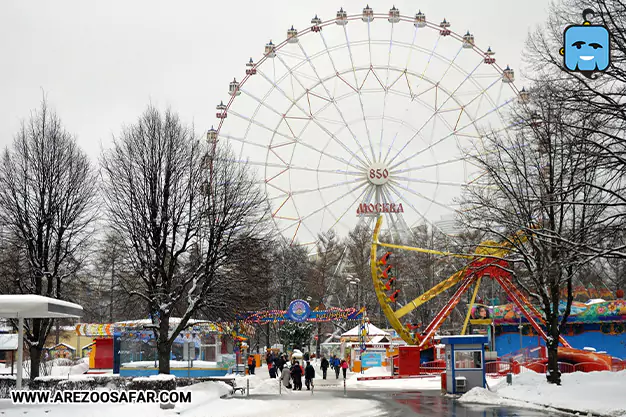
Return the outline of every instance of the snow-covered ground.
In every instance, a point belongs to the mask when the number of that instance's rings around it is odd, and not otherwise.
[[[56,363],[67,363],[67,360],[64,359],[60,360],[56,359],[52,361],[50,369],[50,373],[49,377],[66,377],[70,375],[77,375],[84,374],[89,368],[89,358],[82,358],[77,364],[72,366],[59,365]],[[11,370],[10,363],[7,367],[0,367],[0,374],[10,374]],[[30,361],[25,361],[24,365],[27,370],[30,366]],[[13,371],[14,375],[16,372],[15,364]],[[24,373],[25,378],[27,373]]]
[[[597,415],[616,417],[626,417],[626,371],[616,372],[606,372],[576,373],[562,374],[562,386],[557,386],[552,384],[548,384],[544,375],[532,372],[522,373],[513,377],[513,384],[509,386],[506,381],[502,380],[491,386],[492,391],[480,388],[474,388],[458,400],[465,403],[474,403],[516,406],[526,408],[537,408],[550,407],[576,411],[584,415],[590,413]]]
[[[441,388],[441,380],[439,376],[435,376],[424,378],[396,379],[392,380],[380,380],[358,381],[358,377],[389,376],[390,372],[384,368],[379,367],[367,369],[363,374],[357,373],[353,374],[347,379],[346,384],[351,389],[361,389],[392,390],[396,391],[405,390],[436,390]],[[340,375],[340,383],[344,383],[343,382]],[[331,379],[335,378],[334,372]]]
[[[332,397],[332,392],[308,391],[292,391],[281,387],[279,396],[279,379],[269,379],[266,367],[257,368],[257,375],[237,377],[237,386],[245,387],[248,381],[250,386],[250,398],[238,393],[234,397],[230,397],[231,387],[221,382],[207,382],[179,389],[192,392],[192,404],[177,405],[174,410],[161,410],[157,404],[109,404],[87,405],[83,404],[63,405],[14,405],[8,400],[0,400],[0,416],[5,417],[21,416],[34,417],[65,417],[77,415],[84,417],[111,417],[111,415],[136,416],[173,417],[179,414],[188,417],[250,417],[261,416],[284,417],[318,417],[322,416],[337,417],[372,417],[381,415],[381,404],[377,401],[363,399]],[[72,375],[72,379],[80,379],[84,376]],[[317,383],[321,386],[321,371]],[[334,384],[334,380],[325,381]],[[337,384],[344,382],[340,379]]]

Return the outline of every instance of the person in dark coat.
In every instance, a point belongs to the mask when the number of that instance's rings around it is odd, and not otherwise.
[[[312,390],[310,389],[314,388],[313,380],[315,377],[315,372],[314,368],[310,363],[309,361],[306,362],[305,375],[305,383],[307,387],[307,390]]]
[[[310,358],[309,352],[305,352],[303,356],[304,361],[307,362],[311,359]]]
[[[323,374],[323,378],[325,381],[327,374],[327,370],[329,366],[329,361],[323,356],[322,355],[321,364],[320,366]]]
[[[272,352],[271,351],[267,351],[269,352],[266,355],[266,363],[268,367],[268,370],[271,370],[272,366],[274,363],[274,356]]]
[[[294,364],[291,369],[291,375],[293,382],[293,390],[302,390],[302,369],[298,362],[296,361],[295,360]]]
[[[275,364],[276,363],[272,363],[270,366],[269,372],[270,378],[276,378],[277,376],[278,369]]]
[[[281,356],[275,359],[276,365],[280,372],[282,373],[282,371],[285,365],[286,361],[285,361],[283,356]]]

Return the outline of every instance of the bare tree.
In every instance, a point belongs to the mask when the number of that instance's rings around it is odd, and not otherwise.
[[[603,197],[598,188],[607,178],[595,159],[580,150],[591,131],[585,128],[596,121],[570,112],[549,82],[537,86],[533,91],[533,101],[527,106],[521,106],[513,117],[518,124],[510,136],[498,134],[487,135],[485,149],[475,149],[470,157],[482,171],[482,176],[464,195],[463,220],[470,226],[484,233],[487,238],[507,242],[512,248],[509,261],[516,266],[510,271],[518,283],[530,297],[542,306],[547,332],[548,366],[548,382],[560,384],[560,374],[557,361],[558,338],[567,321],[572,301],[572,281],[577,272],[595,256],[585,252],[584,247],[601,241],[604,229],[601,225],[605,208],[601,203]],[[566,295],[564,314],[560,315],[560,298],[564,288]],[[520,240],[514,237],[519,231],[524,238]]]
[[[346,293],[348,284],[345,278],[341,273],[341,263],[345,248],[333,230],[330,230],[318,235],[317,252],[316,258],[307,285],[308,292],[312,299],[313,303],[327,307],[336,306],[340,305],[342,296]],[[318,321],[317,327],[316,356],[321,354],[320,346],[324,326]]]
[[[528,76],[537,80],[548,80],[567,111],[578,114],[578,118],[562,121],[568,128],[581,130],[585,144],[584,153],[594,159],[611,174],[610,181],[592,185],[605,195],[603,203],[609,207],[604,220],[607,225],[605,231],[607,239],[596,248],[588,248],[604,255],[626,258],[626,242],[621,238],[626,218],[626,140],[623,133],[626,128],[626,108],[624,104],[626,96],[626,2],[622,0],[561,0],[552,4],[547,22],[529,37],[525,55],[528,62]],[[567,25],[582,24],[582,12],[590,8],[594,13],[585,16],[593,24],[601,24],[608,28],[610,44],[602,48],[610,48],[611,64],[605,73],[575,73],[567,71],[559,51],[563,45],[563,30]],[[576,125],[577,119],[590,119],[596,122]]]
[[[14,249],[21,255],[24,262],[21,267],[23,274],[17,275],[11,289],[15,293],[40,295],[60,299],[67,298],[65,286],[82,266],[84,253],[80,251],[90,234],[90,226],[93,214],[97,178],[87,157],[79,148],[71,134],[65,130],[59,117],[49,109],[44,100],[38,112],[32,114],[29,120],[23,123],[14,140],[12,149],[6,149],[0,162],[0,222],[13,239]],[[33,319],[26,321],[25,342],[29,349],[31,361],[30,379],[38,377],[41,353],[53,323],[52,319]]]
[[[255,255],[255,241],[262,241],[264,207],[261,193],[248,172],[247,167],[236,163],[228,149],[219,149],[211,155],[205,142],[196,138],[191,128],[184,126],[177,115],[168,110],[163,115],[155,108],[149,107],[134,125],[127,127],[114,142],[113,148],[102,155],[104,186],[112,227],[123,237],[125,246],[131,250],[136,286],[130,289],[130,294],[143,300],[152,320],[151,327],[156,337],[160,373],[170,373],[169,361],[172,343],[195,313],[202,313],[216,320],[224,320],[233,316],[246,294],[245,274],[236,273]],[[170,322],[173,312],[180,313],[180,321]]]

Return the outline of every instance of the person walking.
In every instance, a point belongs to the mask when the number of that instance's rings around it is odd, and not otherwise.
[[[249,354],[248,357],[248,365],[249,375],[253,375],[255,374],[256,360],[253,354]]]
[[[281,377],[283,386],[288,389],[292,389],[291,380],[291,376],[290,372],[288,368],[284,367],[281,373]]]
[[[321,361],[321,367],[320,365],[323,375],[323,379],[325,380],[327,376],[327,370],[329,366],[329,362],[323,355]]]
[[[285,361],[283,356],[280,356],[275,359],[276,365],[279,370],[281,373],[281,375],[284,367],[285,367],[286,361]]]
[[[303,356],[303,360],[306,362],[307,362],[311,359],[310,358],[309,352],[305,352]]]
[[[348,366],[348,362],[344,359],[342,359],[341,362],[341,367],[343,374],[343,378],[346,379],[346,377]]]
[[[269,371],[270,378],[275,379],[277,376],[278,370],[275,365],[276,364],[272,363],[270,368]]]
[[[268,370],[272,370],[271,369],[274,363],[274,356],[271,350],[268,349],[268,351],[266,355],[266,363],[268,367]]]
[[[309,361],[306,362],[305,375],[305,383],[308,391],[314,388],[313,380],[315,377],[315,372],[314,368],[310,363]]]
[[[333,355],[332,361],[332,365],[336,375],[336,379],[340,378],[339,377],[340,369],[340,362],[336,355]]]
[[[298,361],[295,361],[294,364],[291,369],[291,376],[293,380],[293,390],[302,390],[302,368],[299,364]]]

